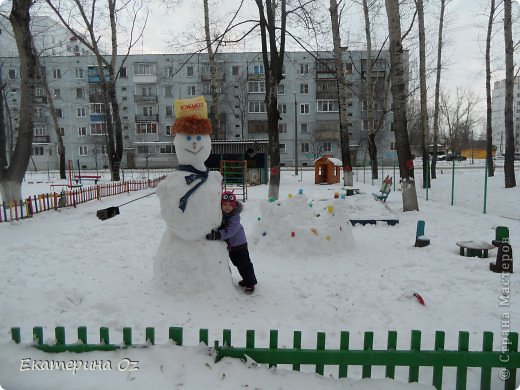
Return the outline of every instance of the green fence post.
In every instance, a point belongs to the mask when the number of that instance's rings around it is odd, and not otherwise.
[[[363,183],[366,184],[366,166],[364,163],[363,168]]]
[[[132,328],[130,327],[124,327],[123,330],[123,344],[126,346],[131,346],[132,344]]]
[[[77,329],[78,342],[79,342],[84,345],[88,344],[87,343],[87,330],[86,326],[79,326]]]
[[[20,328],[18,327],[12,327],[11,330],[11,336],[13,341],[17,344],[19,344],[21,341],[21,337]]]
[[[393,188],[394,192],[395,192],[396,179],[396,173],[395,171],[396,163],[394,158],[393,163]]]
[[[491,390],[491,377],[492,371],[491,367],[483,367],[481,370],[480,390]],[[483,339],[482,352],[489,352],[493,350],[493,332],[483,332]]]
[[[247,330],[246,333],[246,348],[250,348],[253,349],[255,345],[255,331],[253,330]]]
[[[65,328],[61,326],[55,328],[55,334],[56,344],[59,345],[64,345],[65,343]]]
[[[155,332],[153,327],[146,327],[145,332],[145,336],[146,342],[151,344],[152,345],[156,344],[155,343]]]
[[[208,333],[208,329],[202,328],[204,329],[199,329],[199,343],[203,342],[206,346],[210,345],[208,344],[209,340]]]
[[[509,367],[509,378],[505,382],[505,386],[504,386],[506,390],[512,390],[516,389],[516,377],[517,367]],[[518,352],[518,332],[510,332],[508,337],[509,345],[509,352],[514,352],[514,353]]]
[[[40,326],[36,326],[38,327],[33,327],[33,342],[39,345],[42,345],[43,343],[43,328]]]
[[[467,366],[458,366],[456,370],[456,390],[465,390],[467,382]],[[469,351],[469,333],[465,331],[460,331],[459,334],[458,347],[458,351]]]
[[[451,199],[451,206],[455,205],[454,204],[454,195],[455,177],[455,159],[453,159],[452,164],[452,174]]]
[[[388,332],[387,345],[387,350],[390,350],[395,351],[397,347],[397,332],[395,331],[390,331]],[[395,375],[395,366],[391,365],[387,365],[385,371],[385,377],[389,378],[394,379]]]
[[[428,201],[429,187],[429,153],[426,159],[426,201]]]
[[[486,214],[487,208],[487,188],[488,170],[488,161],[486,157],[485,162],[485,171],[484,190],[484,198],[483,213]]]
[[[101,327],[100,330],[100,343],[106,345],[110,344],[109,337],[109,329],[106,327]]]
[[[278,331],[276,330],[270,330],[270,334],[269,349],[274,349],[275,351],[278,347]],[[276,364],[269,364],[269,367],[276,367]]]
[[[343,350],[348,351],[349,347],[349,332],[347,331],[341,331],[340,336],[340,350]],[[339,372],[338,376],[339,378],[343,378],[348,376],[348,365],[340,365],[339,368]]]
[[[383,181],[384,177],[384,155],[382,155],[381,158],[381,178]]]
[[[317,335],[317,344],[316,349],[319,350],[325,350],[325,342],[326,336],[325,332],[318,332]],[[324,376],[324,365],[322,364],[317,364],[316,367],[315,372],[320,375]]]
[[[183,328],[181,327],[170,327],[169,330],[169,339],[173,341],[176,345],[181,346],[183,345]]]
[[[438,366],[433,366],[433,374],[432,385],[438,390],[442,390],[443,367],[442,365]],[[444,351],[445,339],[445,333],[442,331],[436,331],[435,336],[435,351]]]
[[[374,334],[370,331],[371,332],[365,332],[364,335],[364,348],[363,346],[364,351],[371,351],[373,348],[373,338]],[[371,365],[363,365],[362,368],[362,378],[371,378]]]
[[[297,350],[300,350],[301,348],[301,342],[302,332],[300,331],[294,331],[293,334],[293,348]],[[293,364],[293,370],[298,371],[300,371],[300,364]]]
[[[410,350],[416,352],[420,351],[421,343],[421,332],[418,330],[412,330],[411,335],[411,346]],[[418,382],[419,378],[419,366],[410,366],[409,369],[409,374],[408,381],[411,382]]]
[[[231,330],[229,329],[224,329],[223,332],[223,346],[227,346],[230,347],[231,345]]]

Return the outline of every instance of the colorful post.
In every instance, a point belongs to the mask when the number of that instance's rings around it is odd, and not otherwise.
[[[451,197],[451,206],[455,205],[454,204],[454,188],[455,184],[454,180],[455,176],[455,159],[453,159],[452,164],[452,180]]]
[[[484,200],[483,213],[486,214],[487,208],[487,187],[488,169],[488,161],[486,157],[485,162],[485,172],[484,191]]]

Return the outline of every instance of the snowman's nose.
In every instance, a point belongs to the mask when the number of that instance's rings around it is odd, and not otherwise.
[[[197,143],[195,142],[192,143],[192,147],[194,150],[197,146]]]

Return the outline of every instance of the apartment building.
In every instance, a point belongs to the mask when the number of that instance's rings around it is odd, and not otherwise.
[[[117,84],[117,92],[123,128],[124,154],[122,163],[124,167],[171,167],[177,164],[170,128],[174,120],[173,99],[203,95],[211,101],[209,64],[206,54],[158,54],[153,55],[130,55],[124,62]],[[284,78],[278,88],[279,127],[281,164],[293,167],[296,154],[300,166],[311,166],[316,156],[326,153],[340,158],[339,115],[335,63],[331,52],[288,52],[284,60]],[[40,58],[45,69],[68,159],[79,162],[83,169],[103,168],[108,165],[105,142],[107,114],[101,103],[101,88],[94,57],[86,55],[49,56]],[[221,53],[217,56],[219,89],[219,122],[227,140],[264,140],[268,138],[265,99],[264,67],[261,53],[255,52]],[[367,52],[345,50],[342,57],[346,66],[343,70],[344,80],[338,87],[346,89],[348,100],[348,128],[353,159],[360,164],[367,161],[367,119],[364,86]],[[379,151],[393,150],[395,141],[392,129],[391,95],[389,91],[389,53],[372,52],[372,59],[377,58],[372,70],[374,82],[374,124],[378,131],[376,138]],[[37,86],[35,98],[33,156],[29,169],[57,169],[58,163],[56,135],[43,87]],[[16,137],[19,107],[19,58],[13,57],[0,57],[2,78],[6,83],[6,127],[11,137]]]
[[[494,83],[494,87],[492,93],[492,123],[494,144],[497,145],[497,155],[503,155],[505,151],[505,80],[501,80]],[[515,140],[515,155],[520,155],[520,77],[516,76],[514,80],[513,106],[513,117]]]

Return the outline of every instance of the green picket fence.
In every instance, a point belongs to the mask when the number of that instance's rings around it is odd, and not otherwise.
[[[480,390],[491,389],[492,375],[492,368],[500,368],[500,378],[504,380],[504,390],[516,390],[517,369],[520,369],[520,355],[518,351],[518,333],[514,332],[509,333],[507,338],[501,340],[502,350],[493,350],[493,332],[483,332],[482,351],[469,350],[469,333],[465,331],[458,332],[458,350],[445,350],[445,331],[436,331],[433,350],[421,350],[421,332],[417,330],[411,331],[410,350],[397,349],[397,331],[389,331],[387,337],[387,348],[382,350],[373,350],[374,332],[364,332],[363,349],[349,349],[350,334],[346,330],[340,333],[339,349],[326,349],[326,334],[322,332],[317,333],[315,349],[302,349],[302,331],[293,332],[293,348],[278,348],[278,330],[270,330],[269,348],[255,348],[255,330],[246,331],[245,347],[233,347],[231,341],[231,330],[225,329],[222,336],[222,346],[218,340],[214,342],[216,362],[225,357],[244,359],[248,356],[257,363],[272,366],[280,364],[292,365],[292,369],[299,371],[302,365],[314,365],[316,373],[323,375],[325,366],[337,366],[339,379],[348,377],[349,366],[361,366],[363,378],[371,378],[373,366],[385,366],[385,377],[394,379],[396,367],[408,367],[408,382],[419,382],[419,367],[433,367],[431,382],[436,389],[443,389],[443,369],[449,367],[456,367],[456,389],[467,389],[468,367],[480,368]],[[144,347],[155,344],[155,330],[151,326],[145,329],[146,344],[132,344],[132,329],[128,327],[123,328],[122,344],[110,344],[109,329],[105,327],[99,329],[99,343],[89,344],[87,338],[87,327],[77,328],[78,341],[70,345],[65,342],[65,327],[55,327],[55,344],[43,344],[43,327],[33,327],[33,347],[46,352],[75,352],[106,351],[132,347]],[[168,337],[175,345],[183,345],[183,327],[170,327]],[[208,345],[208,329],[199,329],[199,341]],[[17,343],[21,342],[20,328],[11,328],[12,340]]]

